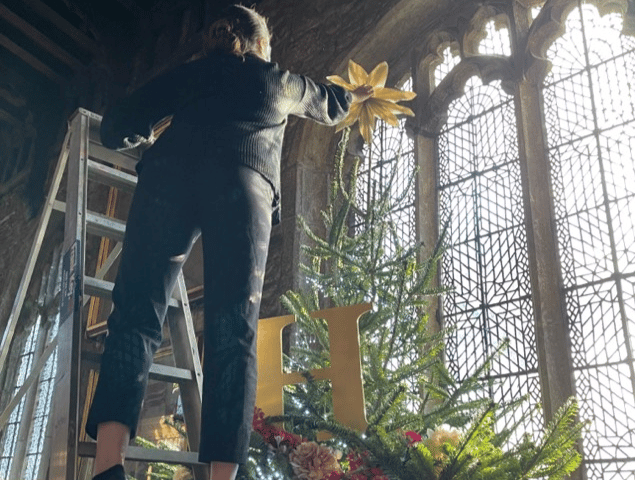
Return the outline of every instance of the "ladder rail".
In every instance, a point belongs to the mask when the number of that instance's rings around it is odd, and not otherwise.
[[[192,371],[193,376],[194,388],[186,388],[185,384],[180,383],[180,393],[183,406],[183,411],[187,432],[187,437],[190,450],[198,451],[200,445],[201,423],[203,376],[198,349],[183,272],[180,271],[177,282],[178,293],[180,297],[182,308],[173,313],[168,314],[168,320],[173,352],[182,352],[184,355],[174,355],[176,367],[183,368]],[[209,465],[196,464],[192,466],[195,480],[209,479]]]
[[[86,218],[87,202],[86,193],[88,149],[88,140],[91,116],[85,114],[80,110],[71,119],[70,159],[68,163],[64,237],[63,247],[64,261],[61,301],[60,323],[58,333],[59,344],[57,376],[55,383],[53,410],[55,417],[51,447],[50,479],[76,479],[77,465],[78,432],[80,427],[79,408],[81,344],[82,338],[82,307],[80,301],[83,295],[83,284],[85,261]]]

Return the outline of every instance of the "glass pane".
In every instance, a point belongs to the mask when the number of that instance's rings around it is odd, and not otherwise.
[[[451,71],[454,67],[460,63],[460,57],[458,53],[458,46],[451,47],[449,45],[443,52],[443,59],[441,63],[434,69],[434,87],[438,86],[441,82]]]
[[[485,25],[486,37],[479,43],[478,53],[488,55],[494,55],[511,56],[511,45],[508,27],[496,28],[496,22],[492,20]]]
[[[635,64],[635,44],[634,39],[621,34],[622,18],[616,14],[600,15],[594,5],[584,4],[572,11],[566,23],[567,31],[547,52],[554,65],[544,91],[556,224],[572,343],[577,393],[581,403],[581,417],[592,422],[591,429],[585,434],[583,443],[589,479],[609,479],[634,478],[635,466],[629,459],[635,457],[635,367],[633,353],[635,334],[635,305],[633,285],[635,281],[635,232],[633,204],[635,197],[635,170],[632,151],[635,146],[635,101],[632,91],[632,81]]]
[[[448,336],[446,353],[449,371],[460,381],[473,371],[495,347],[508,338],[511,347],[494,362],[487,384],[482,393],[504,404],[529,394],[530,400],[517,415],[521,415],[528,431],[539,431],[543,420],[531,416],[532,405],[541,402],[537,370],[537,355],[527,251],[515,115],[513,101],[500,87],[499,81],[485,85],[475,76],[466,84],[466,93],[451,104],[448,111],[448,121],[438,139],[440,220],[442,225],[448,224],[448,248],[442,260],[441,283],[453,289],[444,296],[444,324],[452,330]]]

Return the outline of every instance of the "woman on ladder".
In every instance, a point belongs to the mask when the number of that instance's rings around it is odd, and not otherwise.
[[[152,125],[172,115],[171,125],[144,154],[137,167],[139,179],[129,215],[121,261],[113,293],[114,308],[109,320],[99,379],[85,431],[98,442],[94,468],[95,480],[125,480],[123,464],[127,445],[135,435],[153,356],[161,341],[162,326],[175,282],[196,238],[202,233],[205,286],[205,347],[200,460],[211,464],[212,480],[233,480],[239,464],[247,460],[256,389],[256,333],[271,226],[279,219],[280,160],[283,135],[289,114],[332,125],[344,119],[352,102],[365,101],[372,93],[372,87],[363,86],[351,93],[338,86],[320,85],[303,76],[289,73],[270,62],[270,36],[265,19],[254,10],[234,4],[209,28],[205,37],[205,55],[161,75],[106,112],[102,122],[102,143],[109,148],[120,148],[142,141],[153,141]]]

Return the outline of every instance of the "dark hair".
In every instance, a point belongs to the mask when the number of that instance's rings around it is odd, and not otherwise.
[[[269,42],[270,34],[267,25],[267,20],[253,9],[240,5],[232,5],[224,10],[223,15],[209,26],[204,36],[204,52],[219,50],[241,57],[248,53],[256,54],[259,52],[258,41],[263,39]]]

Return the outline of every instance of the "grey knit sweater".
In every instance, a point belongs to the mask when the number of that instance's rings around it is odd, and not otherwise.
[[[101,128],[102,143],[108,148],[120,148],[124,146],[124,138],[138,135],[149,137],[152,125],[167,115],[174,115],[171,126],[144,155],[143,162],[150,161],[152,157],[173,157],[176,165],[192,160],[216,162],[220,166],[242,164],[257,170],[270,181],[278,199],[280,184],[280,161],[284,130],[289,115],[304,117],[326,124],[336,124],[344,118],[350,106],[351,94],[339,86],[316,83],[307,77],[283,71],[275,64],[250,55],[243,58],[220,53],[211,53],[206,57],[180,66],[156,78],[108,110],[104,116]]]

